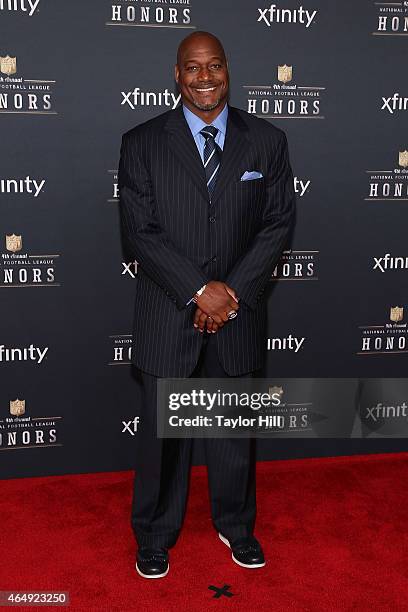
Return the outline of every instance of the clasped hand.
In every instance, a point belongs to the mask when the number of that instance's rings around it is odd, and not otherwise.
[[[197,299],[197,306],[194,317],[194,327],[203,332],[206,327],[208,333],[216,333],[228,320],[228,314],[231,310],[238,311],[239,309],[238,300],[234,290],[225,283],[220,281],[210,281],[203,292]]]

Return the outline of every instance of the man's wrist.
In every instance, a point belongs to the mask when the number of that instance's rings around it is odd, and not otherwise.
[[[197,303],[197,300],[199,296],[203,293],[207,285],[205,283],[195,294],[192,299],[195,302],[193,303]]]

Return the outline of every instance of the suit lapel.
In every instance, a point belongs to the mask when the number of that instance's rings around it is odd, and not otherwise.
[[[233,179],[233,175],[237,170],[244,157],[248,152],[251,145],[248,135],[248,130],[247,126],[235,109],[229,106],[225,141],[220,166],[214,191],[211,203],[213,205],[219,198],[223,191],[229,183]]]
[[[164,129],[169,133],[169,146],[194,181],[206,200],[209,198],[206,182],[206,177],[204,167],[195,142],[183,113],[182,106],[179,106],[171,112]]]

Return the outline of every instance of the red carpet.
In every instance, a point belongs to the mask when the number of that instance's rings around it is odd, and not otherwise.
[[[218,539],[210,521],[205,467],[193,468],[190,500],[184,528],[176,547],[171,550],[169,576],[159,580],[143,580],[134,570],[135,547],[129,525],[132,473],[126,472],[2,481],[0,503],[1,541],[0,590],[61,590],[70,592],[71,604],[67,610],[144,611],[242,610],[297,611],[408,611],[407,509],[408,505],[408,453],[258,463],[258,517],[256,533],[263,545],[268,562],[264,569],[245,570],[232,562],[229,551]],[[220,588],[228,584],[234,596],[215,598],[209,584]],[[40,608],[23,607],[18,610],[32,610]]]

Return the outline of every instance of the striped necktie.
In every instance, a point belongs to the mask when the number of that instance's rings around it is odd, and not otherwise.
[[[204,148],[204,152],[203,161],[206,175],[208,192],[211,199],[215,186],[218,172],[220,164],[222,151],[218,144],[215,141],[215,137],[218,133],[218,129],[210,124],[200,131],[206,140]]]

